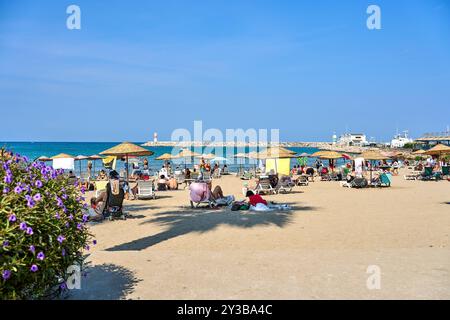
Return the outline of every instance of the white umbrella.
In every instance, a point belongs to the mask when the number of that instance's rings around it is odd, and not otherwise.
[[[211,162],[229,162],[230,160],[226,158],[222,157],[216,157],[212,159],[211,158]]]

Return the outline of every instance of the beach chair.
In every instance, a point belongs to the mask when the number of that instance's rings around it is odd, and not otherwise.
[[[119,188],[119,194],[115,195],[112,193],[111,186],[108,182],[106,188],[107,198],[105,207],[103,211],[103,215],[111,221],[115,219],[119,219],[126,220],[126,215],[123,211],[123,204],[125,196],[125,193],[122,187]]]
[[[201,175],[201,180],[206,181],[210,181],[211,179],[211,173],[209,172],[203,172],[202,177]]]
[[[243,180],[249,180],[253,178],[253,174],[252,173],[248,171],[244,171],[240,176],[240,179]]]
[[[364,188],[368,187],[369,183],[368,182],[365,178],[355,178],[349,183],[349,187],[352,188]]]
[[[212,208],[216,206],[215,202],[213,198],[212,193],[207,183],[205,182],[195,182],[190,184],[189,188],[190,194],[190,202],[191,208],[196,208],[200,206],[200,204],[204,203],[208,205],[208,207]]]
[[[95,189],[95,196],[97,197],[104,191],[106,191],[107,186],[108,182],[109,181],[94,181]]]
[[[273,188],[268,177],[267,178],[263,177],[260,177],[258,184],[255,191],[258,194],[276,194],[277,192],[277,190]]]
[[[151,181],[138,181],[138,188],[137,199],[141,200],[144,199],[156,199],[156,194],[154,188],[153,182]]]
[[[174,177],[176,180],[178,184],[182,184],[186,182],[185,181],[186,179],[184,174],[182,173],[176,173],[174,176]]]
[[[390,174],[383,173],[382,175],[381,173],[379,180],[380,178],[380,186],[390,187],[391,185],[391,178]]]
[[[424,181],[429,181],[433,180],[438,181],[442,179],[441,174],[440,172],[433,172],[433,168],[431,167],[426,167],[425,166],[424,171],[420,177],[418,178]]]
[[[442,175],[443,177],[447,177],[447,179],[450,175],[449,170],[450,172],[450,166],[442,166],[441,171],[442,169]]]
[[[296,175],[298,176],[294,176],[293,180],[297,186],[308,186],[309,184],[309,176],[305,175]]]
[[[279,179],[278,183],[275,189],[277,193],[287,193],[292,192],[292,190],[295,185],[295,184],[291,179],[290,177],[284,176]]]
[[[217,179],[221,177],[221,172],[220,168],[215,170],[214,170],[213,174],[213,178]]]

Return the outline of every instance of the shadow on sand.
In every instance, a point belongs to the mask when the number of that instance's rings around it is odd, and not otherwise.
[[[103,264],[92,267],[88,267],[86,270],[87,276],[81,279],[81,290],[70,290],[66,298],[64,299],[73,300],[116,300],[125,299],[127,295],[133,292],[135,286],[140,280],[136,279],[133,272],[123,267],[112,264]]]
[[[160,233],[122,244],[106,249],[106,251],[139,251],[173,238],[194,232],[198,233],[202,233],[210,231],[221,225],[226,225],[244,228],[250,228],[258,226],[263,226],[274,225],[280,228],[290,223],[293,213],[301,211],[315,211],[316,207],[292,207],[293,210],[285,211],[260,212],[242,211],[232,211],[229,209],[211,209],[207,208],[197,209],[189,209],[183,208],[179,211],[163,212],[156,214],[154,218],[143,222],[140,224],[154,223],[167,228],[166,230]]]

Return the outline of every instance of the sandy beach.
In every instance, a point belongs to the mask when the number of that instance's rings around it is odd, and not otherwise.
[[[405,181],[401,175],[394,177],[392,188],[360,189],[341,188],[338,182],[315,182],[306,187],[295,187],[293,193],[265,196],[267,200],[292,205],[293,211],[265,212],[231,211],[227,208],[217,209],[191,209],[187,190],[159,192],[156,200],[125,202],[125,209],[132,216],[126,221],[106,221],[91,225],[90,229],[99,243],[90,250],[88,276],[82,280],[82,290],[71,290],[70,299],[450,299],[450,262],[449,239],[450,211],[450,184],[446,182]],[[242,192],[243,181],[233,176],[227,176],[213,181],[221,186],[226,194],[232,194],[238,199],[243,199]],[[381,272],[381,288],[369,290],[366,283],[369,276],[367,268],[374,265],[379,267]]]

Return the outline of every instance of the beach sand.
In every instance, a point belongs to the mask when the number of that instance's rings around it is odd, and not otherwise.
[[[90,229],[99,243],[90,250],[88,276],[82,280],[82,290],[71,290],[71,299],[450,299],[450,252],[449,248],[450,216],[450,184],[446,181],[436,182],[406,181],[399,176],[394,178],[392,188],[355,190],[340,187],[338,182],[315,182],[306,187],[296,187],[293,193],[267,196],[267,200],[290,204],[295,209],[291,211],[256,213],[242,211],[233,212],[226,208],[218,210],[190,208],[187,190],[159,192],[159,199],[144,201],[126,201],[126,211],[133,216],[125,221],[104,222],[92,225]],[[229,175],[213,182],[222,185],[225,194],[233,194],[241,200],[243,181]],[[367,289],[367,268],[373,265],[381,270],[380,289]]]

